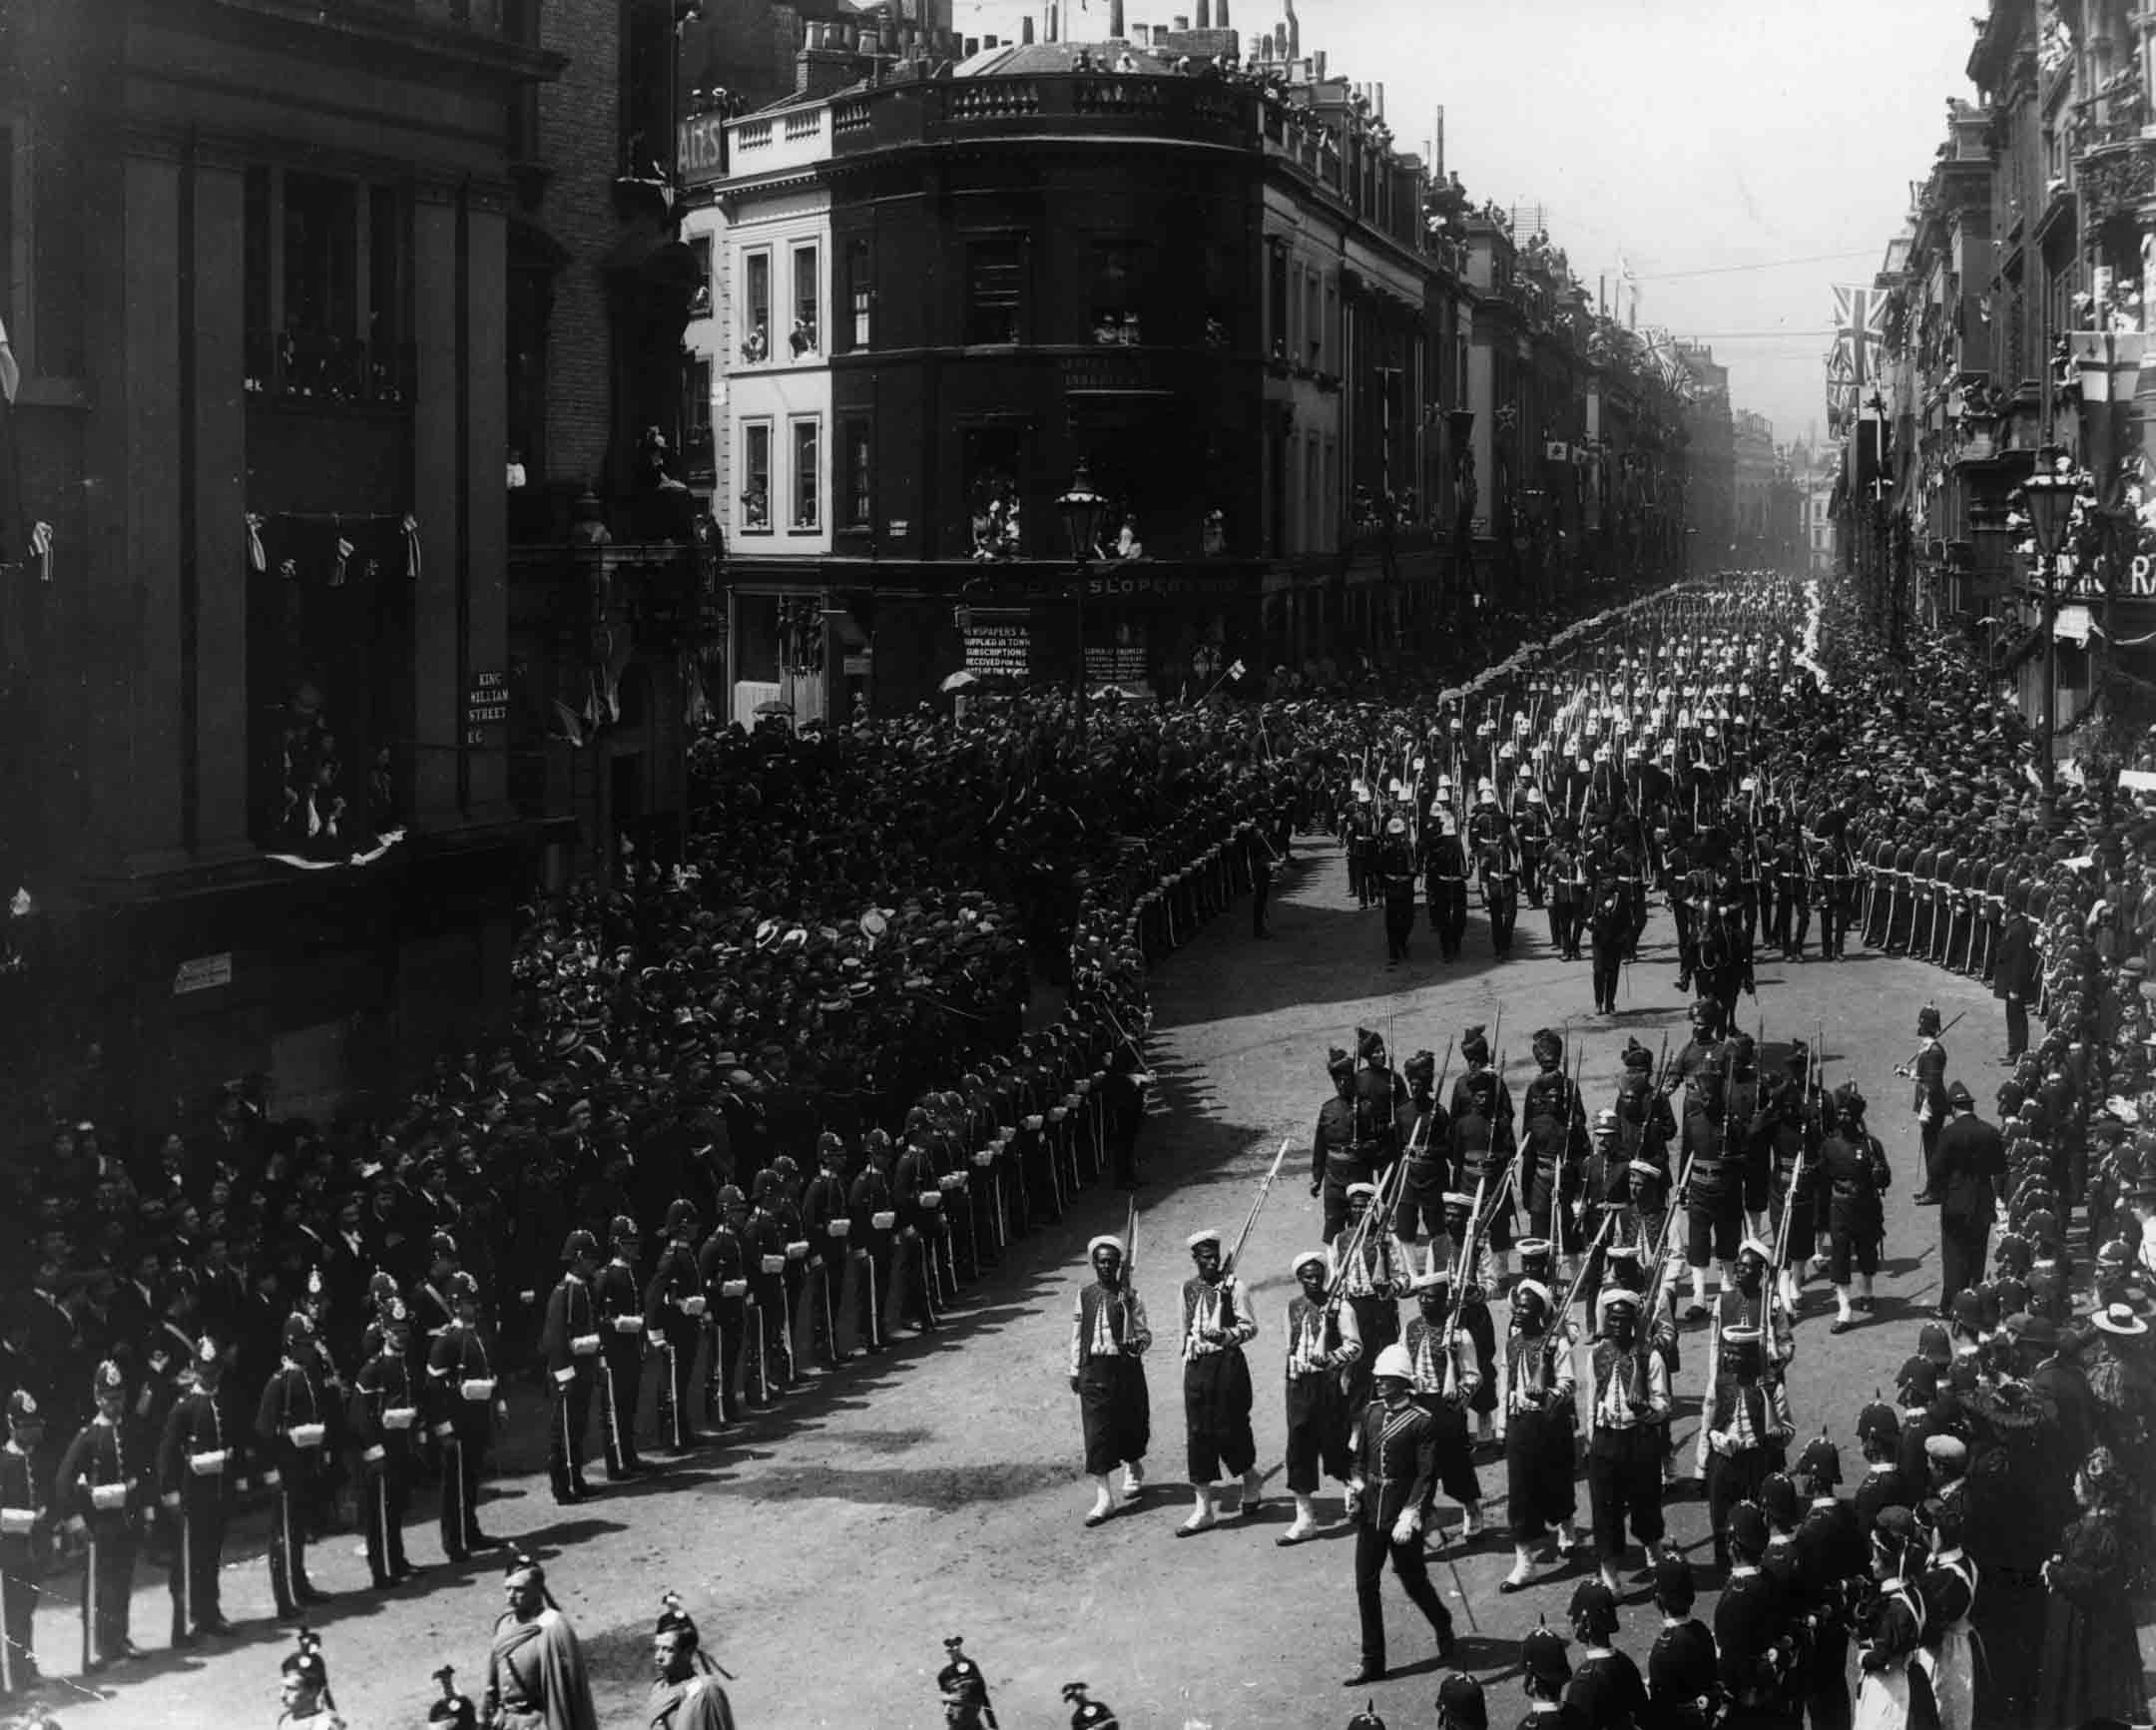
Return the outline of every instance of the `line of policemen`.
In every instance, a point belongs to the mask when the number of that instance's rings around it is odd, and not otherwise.
[[[679,1454],[712,1438],[698,1422],[729,1426],[804,1384],[803,1342],[828,1368],[886,1348],[894,1317],[931,1332],[961,1288],[995,1265],[1009,1240],[1053,1221],[1074,1193],[1120,1161],[1129,1180],[1145,1084],[1110,1015],[1077,1007],[1009,1055],[911,1110],[898,1137],[870,1129],[856,1154],[833,1132],[819,1137],[812,1179],[782,1156],[744,1188],[722,1186],[714,1221],[678,1198],[649,1247],[633,1216],[614,1216],[604,1235],[575,1228],[562,1244],[562,1274],[545,1299],[539,1344],[549,1387],[549,1475],[557,1502],[582,1500],[594,1419],[609,1481],[645,1472],[642,1381],[655,1380],[656,1445]],[[94,1413],[55,1468],[41,1456],[9,1508],[30,1510],[23,1551],[3,1564],[10,1606],[25,1605],[60,1547],[82,1551],[83,1664],[90,1671],[139,1654],[127,1626],[137,1551],[153,1542],[170,1570],[176,1647],[229,1633],[218,1586],[228,1524],[257,1485],[270,1499],[268,1566],[279,1617],[297,1617],[323,1598],[306,1566],[324,1492],[338,1466],[351,1468],[373,1587],[392,1590],[419,1572],[403,1549],[411,1492],[422,1475],[440,1480],[440,1548],[451,1562],[496,1542],[479,1525],[485,1473],[508,1413],[504,1369],[477,1277],[457,1264],[456,1238],[435,1233],[427,1275],[412,1283],[377,1269],[365,1285],[359,1347],[345,1372],[326,1346],[328,1292],[318,1267],[277,1327],[277,1361],[258,1382],[246,1382],[235,1335],[200,1329],[197,1281],[176,1277],[133,1376],[106,1358],[89,1379]],[[27,1609],[7,1624],[16,1688],[35,1682]],[[15,1409],[35,1449],[44,1438],[39,1396],[19,1387]]]

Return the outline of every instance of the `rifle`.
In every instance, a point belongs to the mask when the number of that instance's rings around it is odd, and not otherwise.
[[[1276,1157],[1261,1184],[1233,1248],[1223,1265],[1223,1278],[1233,1273],[1261,1210],[1275,1182],[1289,1148],[1291,1138],[1285,1136]]]
[[[1920,1045],[1918,1050],[1901,1064],[1895,1067],[1894,1074],[1908,1079],[1912,1074],[1913,1064],[1922,1053],[1922,1049]],[[1934,1041],[1942,1040],[1946,1032],[1950,1031],[1968,1012],[1965,1008],[1941,1027],[1938,1034],[1930,1036]]]

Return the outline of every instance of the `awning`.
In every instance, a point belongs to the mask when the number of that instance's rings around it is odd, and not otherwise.
[[[2089,608],[2082,605],[2069,605],[2058,608],[2054,624],[2054,634],[2059,640],[2070,642],[2079,647],[2085,647],[2091,634],[2095,629],[2095,623]]]

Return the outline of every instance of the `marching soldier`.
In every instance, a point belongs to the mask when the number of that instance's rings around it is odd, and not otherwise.
[[[1630,919],[1621,886],[1612,876],[1593,880],[1587,891],[1587,919],[1591,948],[1591,981],[1597,1013],[1614,1014],[1620,975],[1630,947]]]
[[[1716,1607],[1714,1629],[1723,1694],[1731,1709],[1723,1723],[1758,1730],[1795,1723],[1793,1645],[1783,1593],[1777,1582],[1761,1565],[1770,1543],[1767,1521],[1756,1502],[1748,1498],[1735,1504],[1716,1523],[1718,1542],[1731,1558],[1728,1577]]]
[[[1869,1134],[1864,1124],[1864,1100],[1853,1081],[1837,1089],[1832,1101],[1835,1127],[1820,1145],[1820,1168],[1827,1197],[1830,1273],[1838,1302],[1838,1316],[1830,1331],[1839,1335],[1856,1326],[1855,1311],[1872,1312],[1874,1301],[1873,1289],[1884,1232],[1884,1195],[1891,1170],[1877,1139]],[[1861,1281],[1861,1291],[1853,1295],[1852,1276]]]
[[[1097,1490],[1085,1524],[1098,1527],[1113,1511],[1108,1477],[1119,1463],[1125,1468],[1123,1500],[1135,1501],[1144,1489],[1143,1460],[1150,1442],[1150,1410],[1142,1358],[1152,1339],[1142,1300],[1124,1277],[1125,1247],[1119,1238],[1102,1234],[1089,1241],[1088,1254],[1095,1280],[1077,1293],[1069,1352],[1071,1391],[1079,1397],[1085,1448],[1085,1467]]]
[[[117,1363],[101,1362],[92,1381],[96,1415],[74,1438],[61,1461],[54,1484],[53,1507],[64,1514],[67,1530],[86,1542],[81,1607],[84,1671],[94,1674],[110,1664],[143,1655],[129,1637],[130,1607],[137,1543],[137,1521],[148,1454],[140,1432],[128,1433],[126,1381]]]
[[[1374,1205],[1376,1186],[1360,1181],[1349,1186],[1348,1194],[1349,1213],[1344,1229],[1331,1246],[1334,1259],[1333,1277],[1338,1291],[1352,1309],[1365,1356],[1350,1368],[1347,1391],[1351,1412],[1366,1402],[1368,1387],[1367,1365],[1375,1354],[1398,1338],[1397,1298],[1407,1289],[1412,1274],[1407,1253],[1387,1229],[1385,1220],[1371,1216],[1365,1229],[1361,1223]]]
[[[700,1224],[694,1203],[678,1197],[668,1207],[664,1226],[666,1241],[642,1297],[643,1340],[655,1344],[663,1360],[657,1407],[658,1424],[670,1451],[688,1451],[704,1439],[697,1427],[694,1401],[696,1360],[700,1335],[709,1300],[695,1244]],[[632,1459],[632,1467],[642,1470],[644,1461]]]
[[[549,1477],[555,1501],[564,1506],[583,1500],[594,1492],[584,1477],[586,1439],[603,1341],[591,1287],[599,1249],[593,1233],[579,1229],[567,1235],[561,1258],[567,1269],[548,1297],[540,1344],[554,1387],[549,1439]]]
[[[1404,1247],[1425,1241],[1431,1266],[1437,1262],[1444,1237],[1443,1196],[1448,1186],[1450,1163],[1447,1116],[1434,1097],[1434,1055],[1427,1050],[1417,1050],[1404,1065],[1407,1093],[1400,1107],[1395,1141],[1402,1147],[1405,1164],[1391,1228]]]
[[[646,1319],[636,1266],[641,1238],[636,1221],[624,1213],[613,1218],[608,1231],[612,1257],[592,1276],[591,1291],[601,1343],[598,1376],[605,1470],[609,1481],[624,1481],[647,1469],[638,1452],[635,1429],[639,1405],[642,1361],[646,1353]]]
[[[1388,966],[1409,958],[1408,944],[1413,930],[1415,907],[1415,885],[1414,861],[1404,818],[1389,818],[1377,855],[1376,869],[1383,901]]]
[[[1811,1656],[1804,1675],[1806,1716],[1815,1730],[1850,1730],[1853,1707],[1846,1672],[1856,1590],[1868,1574],[1869,1547],[1850,1504],[1835,1493],[1842,1475],[1839,1451],[1824,1434],[1807,1444],[1797,1459],[1794,1475],[1801,1492],[1809,1498],[1795,1537],[1797,1574],[1811,1618]]]
[[[1548,915],[1551,944],[1565,961],[1580,960],[1580,938],[1589,914],[1589,884],[1584,860],[1570,819],[1559,819],[1545,857],[1549,892]]]
[[[1717,1370],[1701,1428],[1707,1450],[1706,1489],[1718,1565],[1728,1567],[1731,1553],[1728,1532],[1729,1511],[1756,1498],[1768,1473],[1782,1469],[1786,1446],[1794,1432],[1786,1386],[1779,1377],[1768,1375],[1762,1335],[1756,1328],[1736,1327],[1721,1330]]]
[[[281,1366],[264,1389],[254,1426],[265,1466],[263,1477],[272,1496],[268,1565],[278,1620],[287,1620],[330,1595],[316,1590],[306,1574],[305,1549],[314,1482],[326,1459],[327,1413],[308,1372],[314,1346],[313,1328],[304,1315],[294,1313],[283,1325]]]
[[[1450,1661],[1455,1645],[1450,1616],[1428,1578],[1421,1536],[1429,1521],[1436,1486],[1435,1434],[1430,1416],[1411,1402],[1413,1371],[1404,1348],[1394,1345],[1379,1353],[1373,1375],[1377,1398],[1369,1403],[1355,1427],[1352,1447],[1354,1472],[1348,1484],[1347,1506],[1356,1528],[1354,1573],[1360,1625],[1361,1667],[1348,1685],[1360,1687],[1386,1675],[1386,1647],[1378,1581],[1388,1556],[1395,1575],[1434,1633],[1439,1662]]]
[[[345,1730],[344,1720],[335,1712],[318,1634],[306,1628],[299,1629],[295,1650],[284,1657],[280,1664],[280,1712],[276,1730]]]
[[[1472,1459],[1467,1414],[1486,1376],[1472,1336],[1460,1325],[1451,1305],[1451,1275],[1443,1268],[1432,1268],[1413,1283],[1419,1313],[1408,1321],[1402,1341],[1414,1372],[1413,1399],[1433,1420],[1439,1488],[1463,1509],[1462,1541],[1471,1542],[1485,1531],[1478,1478]]]
[[[1577,1189],[1579,1163],[1589,1150],[1585,1106],[1578,1089],[1563,1068],[1565,1054],[1561,1038],[1549,1028],[1535,1032],[1531,1045],[1539,1071],[1522,1092],[1522,1115],[1525,1137],[1520,1153],[1519,1196],[1530,1222],[1548,1222],[1548,1235],[1561,1258],[1573,1248],[1565,1206]]]
[[[1538,1280],[1522,1277],[1511,1294],[1511,1326],[1503,1361],[1504,1441],[1509,1513],[1515,1553],[1514,1568],[1499,1585],[1503,1593],[1517,1592],[1531,1581],[1533,1545],[1555,1524],[1561,1552],[1576,1552],[1582,1544],[1574,1525],[1573,1454],[1574,1379],[1569,1338],[1555,1323],[1549,1290]]]
[[[1729,1133],[1726,1057],[1718,1047],[1693,1077],[1687,1095],[1683,1122],[1684,1160],[1690,1174],[1686,1190],[1686,1258],[1693,1292],[1687,1319],[1703,1320],[1707,1313],[1706,1272],[1711,1260],[1717,1268],[1722,1289],[1734,1284],[1736,1255],[1744,1222],[1741,1164],[1737,1147]]]
[[[1467,859],[1452,811],[1440,807],[1436,814],[1437,835],[1426,839],[1425,888],[1430,928],[1438,936],[1441,957],[1448,962],[1458,959],[1463,940],[1467,907]]]
[[[735,1722],[728,1696],[720,1685],[718,1667],[702,1649],[699,1629],[674,1592],[667,1592],[662,1599],[662,1610],[655,1627],[653,1650],[655,1678],[651,1692],[649,1723],[664,1730],[734,1730]]]
[[[494,1547],[495,1540],[481,1530],[478,1519],[481,1474],[497,1418],[506,1416],[489,1350],[479,1328],[479,1295],[475,1278],[461,1270],[447,1281],[447,1294],[454,1307],[454,1318],[437,1336],[427,1358],[428,1415],[432,1438],[442,1452],[439,1530],[444,1553],[451,1562],[461,1562],[475,1549]]]
[[[192,1648],[205,1635],[223,1635],[234,1631],[220,1609],[220,1577],[227,1508],[226,1475],[237,1456],[219,1401],[224,1362],[218,1344],[206,1336],[196,1348],[190,1384],[166,1418],[159,1453],[161,1501],[177,1531],[172,1563],[173,1645]]]
[[[1209,1229],[1193,1234],[1187,1241],[1197,1272],[1182,1288],[1182,1351],[1188,1465],[1196,1505],[1191,1515],[1178,1529],[1178,1537],[1212,1528],[1219,1516],[1215,1483],[1222,1473],[1242,1478],[1241,1514],[1254,1517],[1261,1506],[1263,1478],[1256,1468],[1256,1445],[1251,1427],[1253,1392],[1244,1346],[1257,1337],[1258,1326],[1248,1294],[1234,1274],[1223,1269],[1220,1233]]]
[[[1587,1474],[1592,1521],[1600,1555],[1600,1578],[1612,1594],[1618,1593],[1617,1568],[1624,1554],[1626,1521],[1644,1549],[1649,1568],[1658,1565],[1665,1526],[1662,1509],[1661,1463],[1670,1412],[1669,1372],[1662,1356],[1641,1335],[1640,1299],[1629,1291],[1616,1287],[1604,1294],[1598,1311],[1601,1336],[1590,1357],[1591,1395]]]
[[[1602,1579],[1582,1579],[1573,1591],[1568,1613],[1583,1654],[1563,1695],[1564,1705],[1578,1715],[1581,1730],[1626,1730],[1651,1722],[1651,1706],[1644,1678],[1632,1659],[1615,1648],[1619,1622],[1617,1590],[1606,1581]]]
[[[1339,1232],[1348,1214],[1347,1191],[1349,1184],[1368,1181],[1375,1173],[1360,1140],[1355,1102],[1355,1063],[1345,1049],[1334,1047],[1329,1054],[1327,1069],[1336,1091],[1321,1109],[1313,1139],[1311,1195],[1323,1201],[1323,1241],[1330,1244]]]
[[[34,1653],[34,1610],[44,1553],[50,1540],[51,1511],[35,1456],[43,1442],[44,1424],[38,1402],[28,1390],[18,1388],[8,1397],[6,1441],[0,1447],[0,1696],[21,1694],[37,1687],[42,1680]]]
[[[1510,1176],[1516,1156],[1508,1113],[1501,1111],[1499,1086],[1494,1073],[1483,1068],[1467,1076],[1464,1094],[1456,1093],[1450,1137],[1452,1193],[1481,1198],[1480,1228],[1499,1279],[1505,1274],[1512,1241],[1513,1194]]]
[[[351,1396],[351,1432],[360,1448],[363,1522],[367,1560],[373,1589],[382,1592],[402,1583],[416,1571],[405,1557],[403,1530],[421,1428],[419,1390],[409,1361],[409,1320],[401,1303],[393,1300],[383,1311],[375,1354],[359,1369]]]
[[[1322,1471],[1342,1482],[1348,1480],[1351,1414],[1346,1395],[1347,1374],[1362,1352],[1353,1311],[1330,1291],[1331,1256],[1326,1250],[1309,1250],[1295,1258],[1292,1269],[1301,1289],[1286,1311],[1286,1480],[1295,1500],[1296,1516],[1288,1532],[1275,1540],[1283,1547],[1299,1543],[1319,1532],[1314,1502]]]

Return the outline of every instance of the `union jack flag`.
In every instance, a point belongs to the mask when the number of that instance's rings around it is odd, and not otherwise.
[[[1837,352],[1846,355],[1850,376],[1860,384],[1870,369],[1871,349],[1883,341],[1886,334],[1886,295],[1878,289],[1859,286],[1835,285],[1833,288]]]

